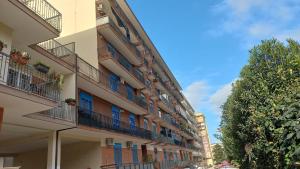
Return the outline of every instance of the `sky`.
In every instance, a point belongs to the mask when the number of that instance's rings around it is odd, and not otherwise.
[[[217,133],[222,112],[221,107],[231,93],[232,83],[239,77],[239,73],[242,67],[247,63],[249,51],[253,46],[259,44],[261,40],[275,38],[284,41],[288,38],[292,38],[296,40],[300,40],[300,21],[298,17],[300,16],[300,0],[187,0],[183,1],[175,0],[127,0],[132,9],[158,50],[183,88],[183,92],[194,108],[197,112],[201,112],[205,114],[211,141],[213,143],[219,142],[213,135]]]

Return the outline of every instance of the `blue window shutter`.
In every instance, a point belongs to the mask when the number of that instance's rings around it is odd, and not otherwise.
[[[82,110],[86,112],[84,113],[91,113],[91,112],[93,109],[93,97],[89,94],[84,92],[80,92],[80,100],[79,98],[80,103],[80,105],[79,103],[81,109],[84,109]]]
[[[134,96],[134,90],[131,86],[127,84],[126,86],[127,94],[127,99],[132,100],[133,100]]]
[[[135,130],[136,128],[135,116],[132,112],[129,116],[129,120],[130,128],[131,130]]]
[[[112,117],[113,127],[115,128],[119,128],[120,126],[120,110],[117,106],[113,105],[112,108]]]
[[[117,92],[119,88],[120,79],[121,78],[113,73],[111,73],[110,76],[110,86],[113,91]]]

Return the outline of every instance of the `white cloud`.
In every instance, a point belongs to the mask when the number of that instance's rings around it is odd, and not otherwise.
[[[239,38],[243,41],[247,43],[254,43],[259,41],[263,39],[268,39],[274,37],[284,41],[287,38],[292,38],[300,41],[299,33],[300,27],[298,20],[298,16],[300,15],[300,0],[232,0],[224,0],[216,6],[214,6],[213,11],[217,16],[223,18],[219,20],[222,20],[219,27],[209,31],[211,34],[220,35],[227,34],[231,34]]]
[[[191,104],[196,110],[197,111],[209,111],[214,113],[218,115],[221,115],[221,106],[224,104],[228,97],[231,93],[232,88],[232,84],[237,80],[235,79],[231,82],[223,85],[214,91],[212,93],[212,87],[203,81],[198,81],[194,82],[188,86],[183,90],[183,93]]]
[[[221,115],[221,107],[226,101],[228,97],[231,93],[232,89],[232,83],[234,83],[235,79],[234,81],[229,83],[222,86],[210,96],[209,100],[209,104],[210,104],[212,110],[219,115]]]
[[[199,109],[200,107],[204,105],[207,100],[209,87],[204,81],[198,81],[194,82],[188,86],[183,90],[183,93],[194,108]]]

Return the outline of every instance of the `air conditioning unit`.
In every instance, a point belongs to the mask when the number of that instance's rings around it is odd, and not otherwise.
[[[113,146],[114,142],[114,139],[112,138],[106,138],[106,145],[109,146]]]
[[[133,143],[132,141],[127,141],[126,144],[127,148],[131,148]]]

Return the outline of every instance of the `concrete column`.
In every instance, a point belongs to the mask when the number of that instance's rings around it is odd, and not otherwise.
[[[48,147],[47,164],[47,169],[55,169],[55,164],[57,167],[56,169],[60,169],[60,165],[61,149],[61,140],[59,136],[58,139],[55,131],[49,134],[48,143]],[[57,144],[57,148],[56,146]],[[56,160],[57,158],[57,162]]]

